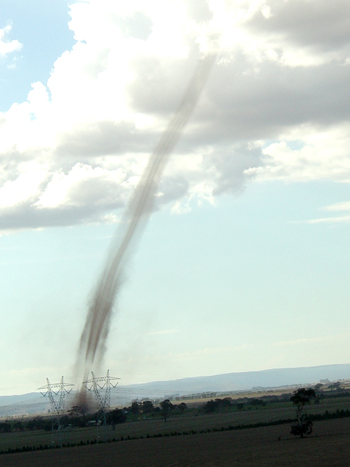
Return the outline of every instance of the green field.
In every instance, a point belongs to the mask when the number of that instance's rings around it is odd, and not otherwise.
[[[227,411],[220,413],[214,413],[206,414],[194,408],[189,408],[183,414],[177,413],[169,417],[166,423],[158,416],[137,417],[138,420],[129,421],[115,426],[115,431],[109,426],[64,429],[59,433],[53,433],[42,430],[24,431],[13,431],[9,433],[0,433],[0,451],[25,447],[56,446],[71,444],[82,442],[102,441],[116,439],[145,438],[160,434],[164,435],[193,433],[197,433],[242,425],[250,425],[260,423],[266,423],[295,418],[295,409],[291,402],[268,403],[265,407],[247,407],[239,413],[234,406]],[[307,407],[308,414],[334,413],[338,410],[350,410],[350,397],[322,398],[319,404],[313,404]],[[317,423],[315,423],[315,432],[317,432]]]

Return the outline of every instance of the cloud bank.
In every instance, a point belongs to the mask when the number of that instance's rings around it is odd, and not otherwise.
[[[48,83],[33,83],[27,99],[0,114],[0,231],[86,223],[115,221],[134,189],[153,149],[176,108],[199,56],[208,49],[211,37],[220,36],[219,55],[208,84],[192,119],[166,170],[157,196],[158,206],[166,205],[175,212],[185,212],[197,203],[214,202],[222,193],[239,193],[252,181],[277,180],[294,181],[327,180],[349,183],[350,153],[349,119],[350,41],[350,6],[346,0],[291,0],[282,2],[278,0],[225,0],[129,1],[127,5],[107,0],[76,1],[70,8],[71,19],[69,26],[74,33],[75,45],[55,61]],[[9,29],[0,30],[0,54],[4,55],[20,48],[18,41],[5,42],[4,38]]]

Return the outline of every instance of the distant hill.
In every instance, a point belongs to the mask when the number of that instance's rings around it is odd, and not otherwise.
[[[128,388],[140,389],[159,392],[177,392],[182,395],[184,394],[206,392],[221,392],[249,390],[253,388],[268,388],[306,384],[318,383],[321,379],[328,379],[332,381],[343,379],[350,379],[350,364],[341,364],[337,365],[326,365],[314,367],[291,368],[222,374],[219,375],[187,378],[169,381],[161,381],[135,385],[129,385]]]
[[[16,415],[24,415],[42,413],[47,411],[49,407],[49,401],[43,397],[40,393],[29,393],[21,395],[0,396],[0,417],[4,417]]]
[[[337,364],[312,367],[278,369],[222,374],[218,375],[187,378],[167,381],[159,381],[141,384],[127,385],[119,385],[116,390],[111,392],[111,405],[125,405],[137,398],[161,398],[172,395],[186,395],[207,392],[230,392],[248,390],[255,388],[266,389],[278,387],[317,383],[322,379],[333,381],[344,379],[350,379],[350,364]],[[0,396],[0,417],[24,414],[43,413],[48,411],[50,402],[39,393],[29,393],[29,394],[9,396]],[[67,402],[74,397],[70,395]]]

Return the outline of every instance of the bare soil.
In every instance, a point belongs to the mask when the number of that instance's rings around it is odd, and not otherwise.
[[[36,452],[2,455],[0,461],[1,467],[37,467],[64,466],[68,465],[90,467],[101,466],[110,467],[118,465],[124,467],[192,467],[273,466],[294,467],[307,465],[321,467],[342,467],[350,465],[350,419],[339,419],[314,423],[314,434],[304,439],[295,438],[289,434],[290,426],[286,425],[242,430],[135,440],[112,443]]]

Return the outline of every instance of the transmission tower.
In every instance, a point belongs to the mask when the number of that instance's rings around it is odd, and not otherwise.
[[[106,412],[108,412],[110,408],[110,395],[111,389],[116,388],[119,378],[111,377],[108,369],[106,376],[102,377],[96,377],[92,371],[92,378],[88,380],[83,382],[87,390],[93,392],[94,396],[99,407],[99,410],[103,418],[104,425],[106,426]],[[113,381],[118,381],[114,383]]]
[[[38,389],[44,397],[48,396],[50,403],[51,409],[51,413],[56,414],[56,421],[53,423],[52,430],[56,424],[59,431],[61,427],[60,421],[61,417],[65,410],[65,400],[66,394],[70,393],[74,384],[65,383],[62,375],[61,383],[50,383],[49,379],[46,377],[47,384],[44,386]],[[46,390],[46,392],[42,392],[42,390]],[[72,388],[68,390],[67,387]]]

